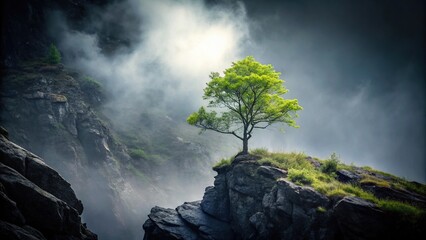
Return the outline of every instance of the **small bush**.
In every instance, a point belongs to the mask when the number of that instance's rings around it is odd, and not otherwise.
[[[323,173],[330,174],[334,173],[337,171],[337,167],[340,161],[338,158],[336,153],[332,153],[330,159],[324,161],[323,165],[321,166],[321,170]]]
[[[139,148],[132,148],[134,149],[129,149],[129,151],[128,151],[130,156],[135,159],[143,158],[146,159],[147,157],[147,156],[144,150]]]
[[[313,183],[314,182],[314,178],[313,173],[306,169],[289,169],[288,172],[288,178],[293,182],[300,185],[309,185]]]
[[[47,62],[51,64],[57,64],[61,62],[61,55],[59,51],[56,46],[52,43],[53,44],[50,44],[47,57]]]

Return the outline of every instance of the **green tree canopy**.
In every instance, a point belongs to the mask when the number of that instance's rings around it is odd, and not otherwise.
[[[209,101],[207,108],[224,109],[219,113],[213,110],[208,112],[203,106],[198,111],[191,114],[187,119],[188,123],[204,130],[211,130],[225,134],[231,134],[243,141],[243,149],[242,154],[248,154],[248,141],[252,136],[253,129],[264,129],[274,123],[284,123],[293,127],[298,127],[294,119],[297,117],[296,111],[303,110],[296,99],[284,99],[283,96],[288,90],[283,86],[284,81],[280,77],[280,73],[274,70],[273,66],[269,64],[265,65],[258,62],[251,55],[242,60],[233,63],[231,67],[225,70],[223,76],[216,72],[210,74],[210,81],[205,89],[203,98]]]

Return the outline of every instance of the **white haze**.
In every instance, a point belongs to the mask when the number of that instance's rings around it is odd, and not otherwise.
[[[424,111],[405,112],[414,100],[425,101],[420,89],[411,93],[409,85],[402,80],[394,90],[378,96],[372,90],[375,76],[381,71],[382,59],[367,52],[356,40],[338,39],[319,28],[307,28],[296,18],[289,17],[286,22],[281,20],[282,15],[265,13],[262,20],[249,18],[242,3],[228,4],[224,7],[219,5],[205,5],[203,1],[191,0],[174,1],[170,0],[148,1],[129,0],[121,8],[113,5],[98,14],[103,19],[114,19],[119,13],[136,15],[138,22],[119,22],[123,27],[132,26],[132,32],[128,32],[132,42],[129,48],[124,48],[112,55],[105,55],[100,47],[97,35],[68,29],[64,20],[56,16],[53,21],[59,34],[59,47],[63,53],[67,66],[72,66],[101,81],[112,95],[107,108],[113,110],[112,120],[124,123],[134,121],[140,112],[154,109],[173,117],[174,121],[184,124],[186,116],[203,104],[202,95],[209,73],[214,71],[221,72],[235,61],[252,54],[260,62],[273,64],[276,70],[282,72],[289,91],[287,98],[297,98],[304,108],[297,121],[301,129],[284,128],[286,133],[281,133],[278,126],[255,133],[249,147],[263,147],[278,151],[301,151],[311,155],[325,158],[333,152],[338,153],[344,162],[359,165],[368,165],[419,181],[425,181],[424,150],[417,147],[423,143],[413,143],[413,139],[422,139],[424,145],[424,126],[411,127],[420,119],[424,121]],[[156,193],[136,192],[122,193],[133,206],[148,198],[143,207],[158,205],[173,207],[183,202],[202,198],[202,186],[194,185],[191,190],[189,184],[185,192],[173,199],[168,199],[164,196],[148,196]],[[396,77],[402,79],[416,79],[420,76],[408,66],[400,71]],[[140,226],[146,217],[144,213],[134,224]],[[352,57],[355,63],[347,72],[345,63],[353,64]],[[368,59],[367,63],[358,64],[359,59]],[[86,24],[101,24],[95,20]],[[405,153],[412,158],[402,158]],[[345,85],[348,81],[358,83]],[[408,149],[399,149],[406,145]]]
[[[410,65],[402,66],[395,77],[401,79],[393,91],[387,91],[382,95],[377,95],[377,91],[372,91],[376,76],[387,69],[382,66],[387,64],[382,55],[375,55],[363,47],[363,40],[336,33],[336,23],[331,19],[329,25],[322,25],[321,11],[318,26],[303,22],[303,14],[283,13],[263,14],[262,19],[251,19],[247,17],[243,3],[229,4],[227,8],[216,5],[207,6],[201,1],[173,1],[169,0],[153,1],[133,1],[128,1],[126,9],[137,15],[141,21],[140,35],[133,47],[113,56],[105,56],[98,46],[97,36],[79,32],[65,31],[60,47],[71,55],[78,55],[74,66],[103,81],[116,98],[110,104],[111,108],[122,110],[122,119],[128,119],[131,114],[125,111],[134,111],[134,106],[147,109],[161,109],[184,123],[185,116],[203,104],[202,93],[210,72],[215,71],[221,72],[233,62],[247,55],[253,55],[263,63],[271,63],[282,73],[289,91],[287,98],[298,98],[304,108],[298,120],[301,129],[285,129],[285,134],[277,133],[279,126],[256,134],[251,142],[250,147],[263,147],[280,151],[299,151],[324,158],[336,151],[345,162],[360,165],[368,165],[412,179],[425,182],[424,150],[420,149],[418,139],[424,143],[424,126],[412,126],[425,117],[422,111],[412,111],[409,116],[405,112],[413,101],[425,101],[420,89],[415,89],[414,93],[406,79],[414,81],[420,77],[417,70],[410,70]],[[124,21],[123,25],[134,23]],[[318,7],[322,10],[327,7]]]
[[[183,124],[187,115],[203,104],[202,94],[210,72],[223,70],[242,57],[243,47],[248,40],[248,32],[245,9],[242,4],[235,4],[231,9],[207,7],[202,1],[187,0],[183,1],[164,0],[158,1],[146,1],[128,0],[124,6],[110,5],[105,12],[95,12],[102,19],[114,18],[116,14],[131,14],[137,16],[137,22],[121,22],[124,28],[128,25],[132,25],[132,44],[130,48],[124,48],[111,55],[104,54],[99,44],[100,40],[98,35],[72,30],[59,12],[51,15],[52,32],[58,33],[58,45],[62,52],[66,64],[102,82],[106,89],[112,96],[105,107],[105,114],[117,125],[124,126],[128,123],[135,126],[142,112],[154,112],[162,114],[176,122]],[[199,167],[199,172],[206,172],[206,181],[195,181],[191,179],[177,179],[171,182],[155,179],[156,184],[135,183],[133,188],[126,184],[119,194],[124,203],[133,213],[128,212],[117,218],[125,220],[129,229],[138,240],[142,234],[141,226],[146,219],[150,209],[156,205],[173,208],[187,201],[201,200],[205,187],[213,183],[213,173],[210,166]],[[103,199],[97,200],[95,196],[106,196],[101,192],[97,193],[82,189],[77,195],[90,196],[87,200],[83,197],[87,211],[96,213],[109,210],[104,208]],[[99,234],[101,238],[110,239],[115,228],[105,228],[104,224],[108,224],[108,219],[98,223],[93,216],[88,216],[86,220],[93,230]],[[159,178],[163,175],[171,175],[179,169],[188,173],[188,169],[164,168],[164,173],[158,173]],[[96,28],[100,23],[95,20],[86,22]],[[92,177],[90,181],[103,182],[102,178]],[[222,153],[209,153],[213,156],[220,156]],[[123,208],[117,201],[117,208]],[[114,209],[113,214],[117,215],[118,210]]]
[[[124,106],[142,102],[149,103],[143,106],[147,108],[162,108],[171,107],[175,109],[192,109],[201,104],[202,90],[208,80],[209,73],[213,71],[221,71],[230,65],[232,61],[238,60],[241,56],[242,44],[247,38],[248,29],[245,23],[245,12],[242,5],[238,5],[233,9],[209,9],[200,1],[181,1],[164,0],[160,1],[129,1],[128,6],[139,13],[142,24],[138,43],[129,51],[112,57],[103,55],[98,45],[97,36],[73,31],[65,31],[60,47],[79,56],[72,64],[79,69],[83,70],[98,79],[106,82],[108,89],[117,97],[112,105]]]

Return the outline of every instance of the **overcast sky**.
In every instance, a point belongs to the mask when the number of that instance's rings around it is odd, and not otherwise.
[[[339,154],[345,162],[360,165],[368,165],[403,176],[409,179],[426,182],[425,129],[425,77],[424,73],[425,59],[425,7],[423,1],[366,1],[272,1],[267,4],[262,1],[244,1],[249,22],[251,45],[244,50],[245,55],[253,55],[265,63],[271,63],[282,73],[290,92],[289,97],[298,98],[304,109],[300,114],[300,129],[294,130],[290,129],[283,135],[264,133],[255,144],[271,144],[274,149],[287,151],[298,150],[314,155],[325,157],[334,151]]]
[[[110,104],[126,111],[129,105],[145,108],[162,108],[179,121],[185,121],[186,116],[203,104],[201,97],[210,72],[222,71],[235,61],[252,54],[259,62],[273,65],[286,81],[285,86],[290,90],[286,97],[298,99],[304,110],[300,112],[299,129],[286,128],[283,135],[275,127],[255,134],[250,145],[280,151],[302,151],[310,155],[326,158],[333,152],[337,153],[344,162],[370,166],[418,181],[426,182],[425,129],[425,81],[424,77],[425,55],[425,25],[424,4],[422,0],[400,1],[373,1],[369,0],[353,1],[254,1],[210,0],[204,5],[202,1],[190,0],[174,1],[170,0],[152,1],[128,0],[126,6],[114,4],[96,15],[94,29],[102,25],[99,16],[104,19],[116,19],[115,27],[127,30],[120,33],[132,39],[131,48],[113,55],[105,56],[98,44],[98,36],[94,33],[63,30],[59,47],[66,52],[65,57],[74,55],[79,56],[73,64],[103,81],[116,96],[116,101]],[[55,19],[56,24],[62,22]]]

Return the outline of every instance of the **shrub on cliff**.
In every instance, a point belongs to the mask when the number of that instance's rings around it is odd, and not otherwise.
[[[49,46],[47,58],[47,62],[51,64],[57,64],[61,62],[61,55],[59,51],[56,46],[53,43]]]
[[[331,174],[336,172],[337,171],[337,167],[340,161],[339,160],[336,153],[332,153],[330,159],[325,160],[322,166],[321,167],[321,171],[324,173]]]

